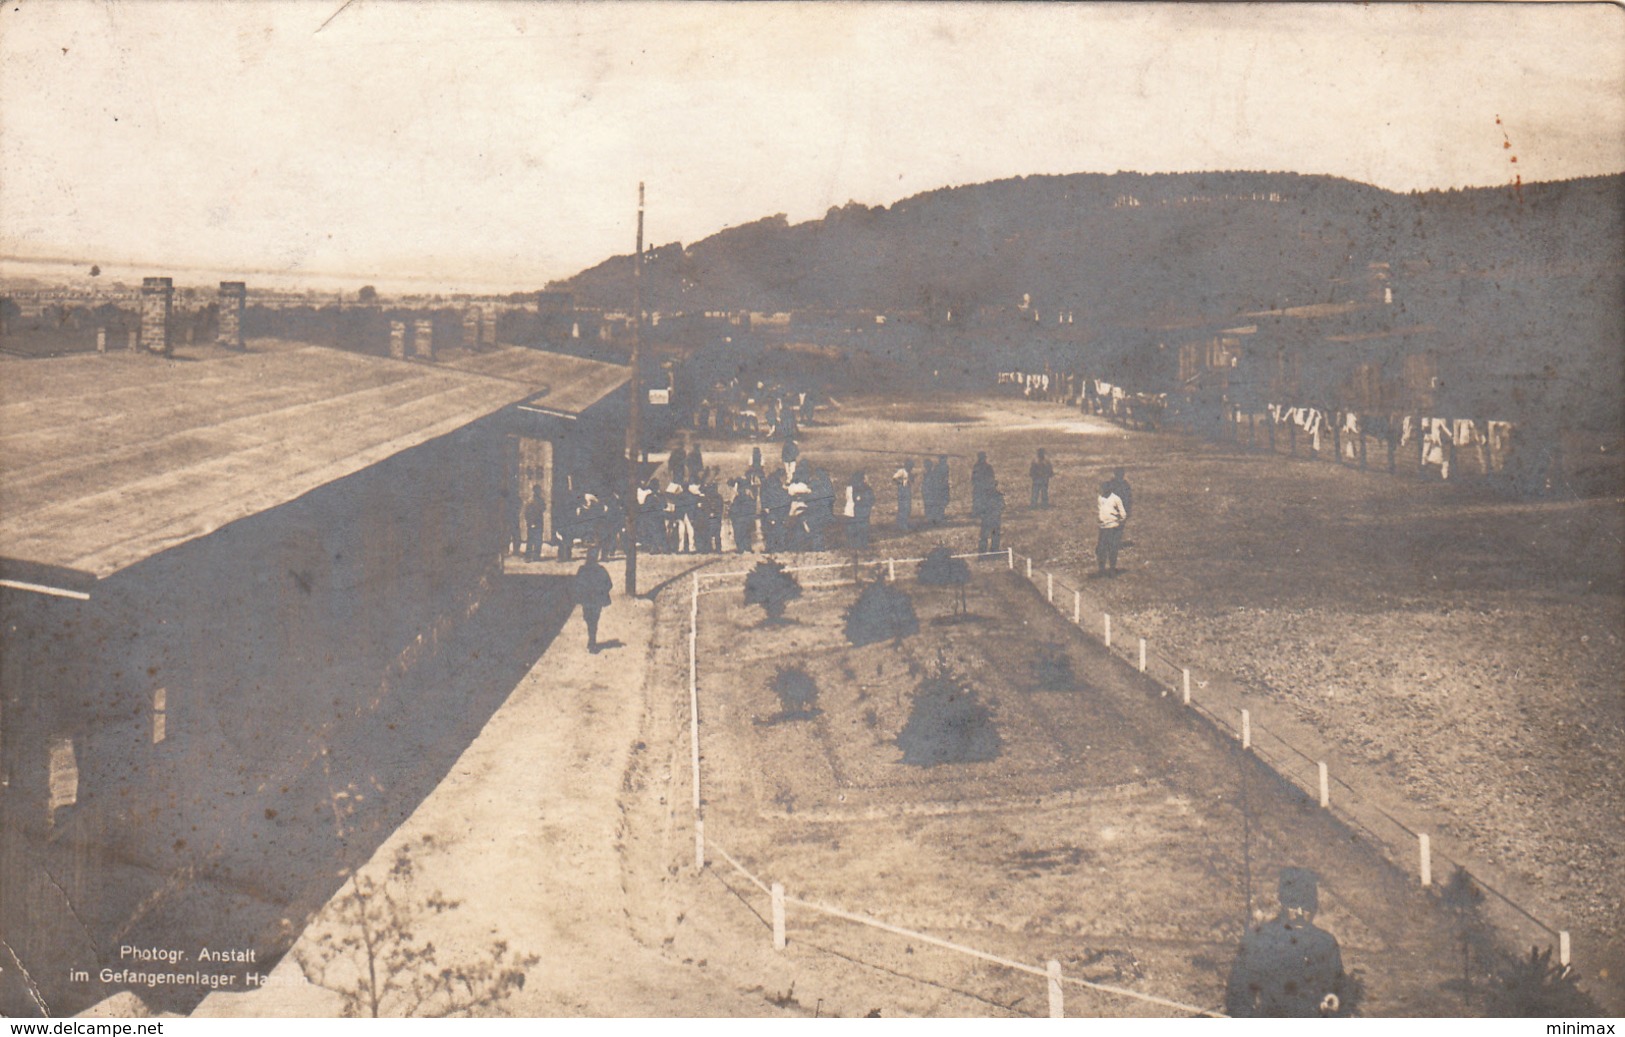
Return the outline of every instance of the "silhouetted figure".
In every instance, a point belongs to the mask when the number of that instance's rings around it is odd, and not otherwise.
[[[539,561],[541,557],[542,541],[546,506],[540,485],[534,485],[531,501],[527,502],[525,511],[526,529],[525,560],[530,561]]]
[[[972,515],[982,514],[984,496],[988,490],[994,487],[996,480],[993,468],[987,460],[985,452],[977,454],[977,460],[972,468],[971,477],[972,498],[971,505]]]
[[[588,550],[586,560],[572,579],[571,590],[573,602],[580,606],[587,629],[589,652],[596,654],[598,650],[597,631],[601,610],[611,604],[610,594],[613,584],[610,576],[598,560],[599,552],[595,547]]]
[[[866,550],[870,543],[870,525],[875,497],[873,488],[866,482],[866,473],[859,471],[854,476],[851,486],[852,490],[853,512],[851,528],[850,545],[853,549]]]
[[[1046,459],[1044,448],[1038,448],[1036,459],[1030,467],[1031,487],[1030,508],[1046,508],[1050,507],[1049,496],[1049,485],[1054,473],[1053,465]]]
[[[1311,870],[1290,867],[1281,870],[1279,892],[1281,911],[1276,918],[1253,927],[1244,937],[1227,986],[1226,1012],[1233,1017],[1306,1017],[1347,1015],[1352,1010],[1350,985],[1343,969],[1339,945],[1335,937],[1311,924],[1318,907],[1317,878]]]
[[[728,505],[728,517],[731,524],[737,553],[749,553],[754,547],[754,529],[757,519],[757,499],[750,483],[742,478],[734,480],[735,495]]]
[[[778,551],[784,548],[790,514],[791,501],[788,489],[785,485],[782,471],[776,470],[768,474],[762,486],[760,497],[762,536],[765,551]]]

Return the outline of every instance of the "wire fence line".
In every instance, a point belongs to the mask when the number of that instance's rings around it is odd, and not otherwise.
[[[1289,784],[1317,800],[1323,808],[1379,846],[1393,848],[1394,839],[1381,837],[1369,823],[1372,814],[1416,846],[1416,870],[1423,886],[1431,886],[1434,862],[1455,868],[1508,909],[1556,941],[1559,964],[1570,965],[1570,932],[1544,921],[1461,862],[1433,852],[1431,835],[1395,816],[1382,805],[1361,794],[1343,778],[1330,773],[1327,764],[1264,725],[1244,707],[1233,717],[1228,708],[1212,708],[1192,694],[1190,683],[1192,668],[1149,648],[1146,642],[1077,588],[1049,572],[1033,568],[1035,559],[1011,550],[1009,569],[1024,573],[1028,582],[1062,615],[1070,611],[1073,625],[1082,633],[1095,637],[1117,658],[1162,686],[1165,694],[1178,691],[1182,701],[1217,730],[1235,740]],[[1303,779],[1304,769],[1291,761],[1295,760],[1315,765],[1315,785]],[[1262,735],[1285,751],[1270,752],[1257,743]],[[1393,861],[1405,871],[1411,869],[1400,860]],[[1361,808],[1359,812],[1350,809],[1351,802]],[[1228,678],[1239,687],[1243,682]]]
[[[900,936],[1019,972],[1043,978],[1051,985],[1049,996],[1051,1018],[1064,1016],[1064,1006],[1056,987],[1063,983],[1156,1005],[1197,1016],[1228,1018],[1218,1011],[1130,989],[1063,974],[1057,961],[1051,960],[1042,967],[998,955],[817,901],[789,894],[781,883],[768,884],[739,862],[720,845],[713,841],[710,848],[747,881],[769,897],[775,949],[783,950],[787,944],[785,907],[792,905],[818,914]]]

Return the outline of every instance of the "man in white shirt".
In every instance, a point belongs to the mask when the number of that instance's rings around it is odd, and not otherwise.
[[[1098,569],[1101,575],[1115,577],[1118,571],[1117,560],[1127,513],[1122,500],[1109,482],[1101,485],[1097,501],[1099,530],[1096,553]]]

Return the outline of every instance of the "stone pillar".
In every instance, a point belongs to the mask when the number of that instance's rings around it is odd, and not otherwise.
[[[242,326],[246,303],[246,286],[244,282],[224,281],[219,283],[219,298],[218,343],[223,347],[240,350],[244,348]]]
[[[140,330],[131,328],[128,332],[128,342],[127,347],[129,352],[138,352],[140,347]]]
[[[107,353],[107,328],[98,326],[96,336],[97,348],[97,352],[103,354]]]
[[[463,322],[464,344],[465,349],[476,352],[482,348],[483,341],[483,325],[482,312],[477,308],[473,308],[465,312]]]
[[[141,291],[140,345],[145,351],[170,356],[173,351],[170,327],[173,309],[173,280],[168,277],[145,277]]]
[[[391,321],[390,352],[391,357],[397,359],[406,359],[406,324],[402,321]]]
[[[433,359],[433,322],[429,319],[419,319],[414,322],[414,356],[425,359]]]

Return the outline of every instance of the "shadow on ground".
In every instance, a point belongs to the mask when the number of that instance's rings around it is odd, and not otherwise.
[[[361,866],[443,779],[489,719],[541,657],[571,614],[564,577],[505,576],[482,607],[428,664],[423,665],[371,714],[351,721],[298,773],[277,787],[266,787],[234,813],[240,823],[198,836],[215,840],[203,866],[167,879],[157,905],[127,930],[104,940],[105,964],[159,971],[185,971],[190,967],[237,975],[233,984],[220,989],[245,990],[246,972],[269,973],[353,870]],[[99,987],[95,998],[132,989],[155,1011],[189,1013],[210,990],[206,985],[156,986],[129,983]],[[182,952],[181,962],[134,965],[118,960],[120,945]],[[197,965],[201,949],[253,951],[252,965]],[[57,1012],[82,1010],[86,1005],[52,1005]]]

